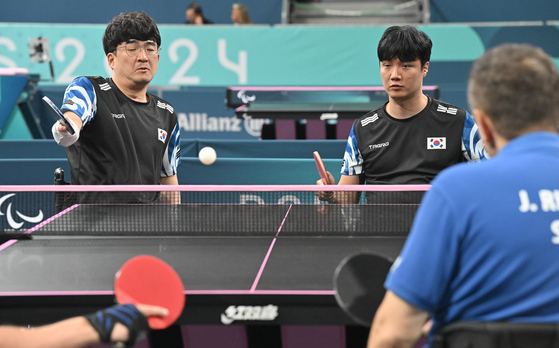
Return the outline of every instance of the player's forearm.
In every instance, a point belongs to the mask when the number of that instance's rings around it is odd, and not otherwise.
[[[162,191],[161,194],[161,199],[162,203],[169,204],[180,204],[181,202],[180,192],[176,191]]]
[[[400,325],[389,318],[385,317],[377,318],[375,316],[375,321],[371,329],[367,348],[412,348],[421,335],[421,332],[417,330],[417,328],[408,326],[405,322]]]
[[[317,195],[319,200],[329,202],[327,203],[346,204],[354,204],[358,203],[361,196],[361,192],[347,191],[317,191]],[[338,185],[360,185],[360,177],[356,175],[348,176],[350,175],[341,175]],[[329,184],[334,186],[335,181],[331,173],[327,172]],[[323,186],[322,180],[318,180],[316,185]]]
[[[335,191],[334,194],[334,199],[335,203],[342,204],[354,204],[358,203],[359,199],[357,199],[361,197],[361,192],[349,191]],[[338,185],[360,185],[360,175],[341,175]]]
[[[27,328],[8,326],[0,327],[0,348],[76,348],[94,344],[99,342],[99,335],[84,317],[76,317],[49,325],[33,328]]]
[[[358,202],[357,198],[361,196],[361,192],[355,192],[336,191],[334,194],[333,203],[342,204],[354,204],[358,203]]]
[[[375,315],[368,342],[368,348],[403,347],[412,347],[422,335],[422,328],[427,321],[429,316],[428,313],[408,303],[393,293],[392,291],[388,290],[384,298]]]
[[[376,332],[371,331],[371,333],[368,342],[367,348],[409,348],[413,347],[419,337],[416,339],[411,339],[405,335],[400,336],[395,334],[388,331],[381,332],[375,331]]]
[[[162,203],[171,204],[180,204],[181,202],[180,191],[162,191],[161,194],[161,199]],[[163,185],[179,185],[177,175],[172,175],[174,176],[166,177],[161,177],[160,180],[160,184]]]

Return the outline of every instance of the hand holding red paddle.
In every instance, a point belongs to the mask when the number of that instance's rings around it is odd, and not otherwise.
[[[326,171],[324,164],[318,152],[319,151],[314,151],[313,154],[318,171],[321,179],[316,181],[317,185],[335,185],[335,180],[330,172]],[[320,191],[316,193],[320,201],[332,202],[334,198],[334,193],[330,191]]]
[[[174,323],[183,311],[185,300],[184,287],[179,276],[170,265],[155,257],[147,255],[141,255],[128,260],[115,275],[115,296],[119,304],[86,316],[85,317],[97,332],[102,343],[118,342],[125,347],[132,347],[139,343],[146,335],[148,329],[165,329]]]
[[[172,267],[163,261],[153,256],[145,255],[141,255],[128,260],[117,273],[115,279],[115,296],[118,302],[123,304],[126,303],[150,305],[162,307],[168,309],[169,313],[166,317],[154,316],[148,316],[148,322],[151,329],[165,329],[174,323],[181,314],[185,303],[184,287],[180,277]]]
[[[316,166],[322,181],[322,185],[326,185],[330,184],[328,179],[328,173],[326,170],[323,162],[320,155],[319,155],[318,151],[314,151],[313,154]]]

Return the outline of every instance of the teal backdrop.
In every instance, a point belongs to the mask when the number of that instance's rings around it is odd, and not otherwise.
[[[227,86],[358,86],[381,85],[376,49],[377,43],[387,26],[335,27],[277,26],[243,26],[217,25],[200,27],[179,25],[160,25],[162,43],[158,73],[151,85],[151,92],[159,94],[174,106],[179,116],[182,135],[186,138],[234,139],[259,139],[262,120],[236,121],[233,111],[224,106],[225,90]],[[78,75],[111,75],[102,47],[101,39],[105,28],[105,24],[52,24],[0,23],[0,67],[21,67],[40,75],[43,80],[39,82],[34,104],[45,135],[50,137],[50,125],[55,121],[40,104],[40,97],[45,94],[60,105],[65,87]],[[424,84],[440,86],[440,99],[467,109],[466,89],[469,70],[473,61],[489,48],[505,42],[517,42],[530,43],[543,48],[559,65],[559,27],[555,25],[489,26],[473,26],[455,23],[418,26],[434,41],[431,64]],[[55,76],[53,81],[47,81],[51,76],[48,63],[30,63],[28,43],[30,38],[47,38]],[[21,133],[21,115],[12,111],[0,133],[2,139],[25,139],[31,136]],[[211,121],[222,126],[218,130],[204,126]]]
[[[378,64],[376,56],[376,44],[386,27],[288,27],[256,26],[244,27],[222,26],[192,27],[168,25],[161,25],[162,43],[159,71],[151,85],[170,86],[289,85],[380,85]],[[0,24],[0,67],[23,67],[49,78],[48,63],[30,63],[28,44],[29,38],[44,37],[49,38],[49,46],[55,73],[54,85],[67,85],[76,75],[110,75],[102,48],[101,39],[105,25],[20,24]],[[435,68],[437,62],[471,62],[481,55],[487,47],[505,41],[533,41],[551,50],[550,54],[557,54],[559,32],[556,26],[520,27],[472,27],[465,25],[430,25],[419,27],[431,37],[434,43],[431,62]]]

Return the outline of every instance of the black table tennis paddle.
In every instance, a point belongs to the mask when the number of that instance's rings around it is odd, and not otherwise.
[[[335,297],[338,304],[349,317],[359,324],[367,327],[371,326],[375,313],[383,299],[385,294],[384,283],[393,262],[388,258],[382,255],[369,252],[363,252],[350,255],[340,262],[335,271],[333,282],[334,282]]]
[[[42,99],[54,117],[58,120],[62,122],[67,129],[69,133],[73,135],[75,132],[72,126],[68,120],[63,114],[59,108],[46,96],[45,95]]]

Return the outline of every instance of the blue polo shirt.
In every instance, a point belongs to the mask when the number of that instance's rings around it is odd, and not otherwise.
[[[538,131],[513,139],[491,160],[473,164],[458,164],[443,171],[433,180],[431,190],[427,192],[417,213],[412,229],[400,256],[396,261],[384,286],[409,303],[430,313],[435,321],[431,336],[448,323],[459,321],[559,322],[559,134]]]

